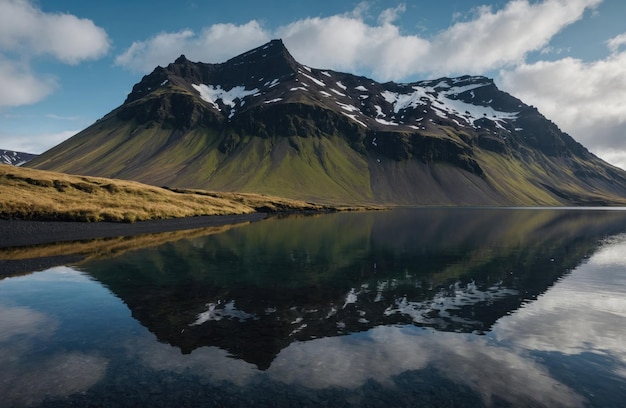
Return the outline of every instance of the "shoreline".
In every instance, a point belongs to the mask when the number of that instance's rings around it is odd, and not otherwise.
[[[11,220],[0,219],[0,251],[66,242],[83,241],[164,233],[224,226],[259,221],[267,217],[266,213],[250,213],[252,214],[202,216],[142,221],[133,223],[97,222],[92,223],[84,222],[54,221]],[[81,262],[87,256],[77,253],[63,255],[45,256],[22,259],[0,259],[0,279],[44,270],[58,266]]]
[[[258,221],[267,217],[266,213],[253,213],[249,214],[201,216],[141,221],[133,223],[98,222],[46,221],[18,220],[8,220],[0,219],[0,248],[7,248],[29,246],[67,241],[76,241],[155,233],[178,231],[240,223]]]

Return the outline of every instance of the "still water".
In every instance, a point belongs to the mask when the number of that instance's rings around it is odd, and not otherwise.
[[[0,407],[153,406],[434,407],[623,407],[626,400],[626,210],[493,209],[404,209],[381,212],[278,218],[216,230],[71,244],[86,245],[83,262],[0,279]],[[46,248],[33,248],[33,254],[45,254]]]

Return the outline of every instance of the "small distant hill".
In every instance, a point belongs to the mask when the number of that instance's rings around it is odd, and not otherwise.
[[[7,164],[16,166],[20,166],[28,162],[37,156],[36,154],[33,154],[15,151],[9,150],[0,150],[0,164]]]
[[[305,66],[294,59],[280,40],[275,40],[218,65],[189,61],[183,55],[166,67],[158,67],[134,86],[124,103],[88,128],[29,162],[27,166],[76,174],[129,179],[160,186],[259,193],[324,202],[418,205],[620,205],[626,204],[626,172],[603,161],[565,133],[533,107],[498,89],[491,79],[479,76],[465,76],[406,83],[380,83],[362,76]]]

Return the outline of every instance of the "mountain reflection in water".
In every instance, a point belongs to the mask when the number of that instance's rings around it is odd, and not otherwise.
[[[215,235],[172,242],[156,247],[127,253],[122,256],[82,264],[79,268],[101,282],[128,305],[134,317],[160,340],[179,348],[185,354],[204,346],[215,346],[266,371],[281,351],[293,343],[373,330],[378,326],[415,325],[442,331],[481,334],[489,331],[497,320],[542,294],[560,278],[585,261],[598,247],[602,239],[626,230],[626,213],[619,211],[475,209],[399,209],[393,211],[369,213],[344,213],[268,220]]]

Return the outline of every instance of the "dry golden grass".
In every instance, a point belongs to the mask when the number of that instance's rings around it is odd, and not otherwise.
[[[252,208],[260,212],[288,212],[292,211],[301,212],[346,211],[377,210],[381,210],[386,208],[382,206],[366,205],[361,206],[353,205],[329,205],[312,203],[299,200],[253,193],[225,192],[211,192],[202,190],[188,189],[169,189],[172,191],[184,194],[195,194],[224,199]]]
[[[0,165],[0,218],[27,219],[38,220],[107,221],[130,222],[153,219],[175,218],[206,215],[245,214],[260,211],[266,212],[283,211],[320,211],[337,209],[296,200],[252,194],[217,193],[195,190],[173,190],[151,186],[135,182],[95,177],[78,176],[6,165]]]

